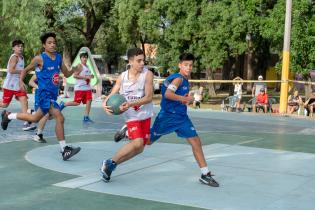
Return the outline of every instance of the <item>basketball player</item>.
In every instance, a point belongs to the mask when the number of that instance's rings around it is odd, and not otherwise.
[[[20,86],[19,82],[21,73],[24,68],[24,64],[23,51],[24,43],[20,40],[14,40],[12,43],[13,53],[10,57],[8,62],[7,69],[8,71],[5,79],[3,85],[3,98],[0,102],[0,107],[4,108],[8,107],[14,95],[18,101],[19,101],[21,105],[21,109],[22,113],[27,113],[28,107],[28,100],[26,91],[23,91]],[[36,126],[32,126],[30,122],[25,122],[23,128],[24,131],[33,130],[37,127]]]
[[[80,151],[81,147],[73,147],[66,145],[64,134],[64,118],[59,109],[59,106],[56,101],[58,96],[59,86],[59,75],[61,70],[65,77],[71,76],[76,69],[68,70],[63,61],[61,55],[56,52],[56,35],[53,33],[45,33],[40,37],[44,51],[44,52],[39,55],[34,57],[29,65],[21,72],[20,83],[20,87],[25,89],[24,78],[28,72],[35,68],[35,71],[38,82],[38,100],[34,103],[38,103],[39,107],[35,114],[21,113],[11,113],[5,110],[2,113],[2,119],[1,126],[3,130],[6,130],[10,121],[17,119],[26,121],[37,122],[48,113],[52,115],[56,121],[55,132],[61,148],[63,160],[67,160]]]
[[[144,54],[142,50],[138,48],[132,48],[127,51],[129,69],[122,73],[117,80],[115,85],[109,95],[103,103],[104,109],[106,113],[111,114],[112,110],[106,104],[109,97],[118,92],[126,98],[127,102],[121,105],[120,109],[123,113],[126,121],[130,142],[126,144],[111,158],[103,160],[101,168],[102,179],[107,183],[110,179],[111,173],[115,170],[116,166],[126,161],[143,152],[145,146],[148,140],[150,129],[151,118],[153,115],[153,105],[152,101],[153,93],[153,74],[151,71],[144,69]]]
[[[94,78],[94,76],[91,72],[87,65],[88,53],[86,52],[82,52],[81,54],[80,52],[80,57],[81,63],[77,65],[78,71],[74,72],[74,73],[73,77],[77,80],[76,81],[74,88],[75,92],[74,101],[64,102],[66,103],[62,102],[60,104],[60,109],[61,111],[64,107],[71,106],[76,106],[80,105],[81,102],[86,105],[85,112],[83,120],[83,123],[93,123],[93,121],[89,118],[89,114],[91,109],[92,95],[92,89],[90,85],[90,80]]]
[[[183,53],[179,58],[179,65],[180,72],[171,75],[166,78],[161,89],[162,92],[161,109],[155,120],[150,132],[151,133],[149,145],[151,144],[162,136],[174,132],[181,138],[185,138],[190,145],[191,145],[194,156],[200,168],[201,172],[200,182],[215,187],[219,187],[219,184],[213,179],[212,175],[207,166],[202,147],[201,141],[192,123],[187,114],[187,104],[194,101],[194,97],[188,96],[189,90],[189,84],[188,79],[192,70],[194,61],[195,59],[193,55],[189,53]]]
[[[43,118],[42,117],[38,123],[36,134],[33,136],[33,140],[40,143],[44,143],[48,142],[44,139],[43,135],[43,131],[45,127],[47,120],[48,122],[49,117],[49,113],[47,113]],[[36,75],[36,74],[32,76],[29,82],[29,85],[35,89],[35,93],[34,95],[35,99],[35,103],[34,105],[35,111],[37,111],[39,107],[39,96],[38,85],[38,81]]]

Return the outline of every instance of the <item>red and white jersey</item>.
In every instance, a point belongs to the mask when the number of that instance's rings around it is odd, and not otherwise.
[[[138,100],[143,97],[144,97],[145,93],[145,85],[146,75],[148,71],[147,69],[144,69],[140,74],[137,80],[135,81],[131,81],[128,79],[128,75],[129,71],[124,71],[121,75],[121,84],[119,93],[125,97],[128,102],[130,102]],[[131,107],[126,111],[123,113],[126,120],[127,121],[143,120],[147,119],[153,116],[153,103],[151,102],[140,106]]]
[[[76,91],[80,91],[91,90],[90,81],[90,79],[86,80],[87,79],[76,79],[75,85],[74,86],[74,90]],[[79,75],[80,76],[90,76],[91,74],[91,73],[90,69],[86,66],[82,64],[81,63],[82,67],[82,70]]]
[[[6,77],[3,84],[3,88],[11,90],[18,91],[20,90],[19,82],[20,78],[20,74],[13,74],[9,72],[9,65],[10,61],[14,55],[18,57],[18,61],[15,67],[15,70],[22,71],[24,68],[24,61],[23,57],[20,57],[14,54],[13,53],[10,57],[10,58],[7,65],[7,69],[8,69]]]

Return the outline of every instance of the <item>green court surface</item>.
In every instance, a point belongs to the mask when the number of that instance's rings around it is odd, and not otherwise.
[[[57,142],[54,136],[54,122],[50,120],[44,133],[49,143],[45,144],[37,143],[31,140],[34,133],[22,131],[22,122],[16,121],[11,122],[7,131],[0,131],[0,210],[20,210],[89,209],[212,209],[264,209],[268,210],[281,209],[312,209],[315,198],[315,170],[314,166],[315,156],[315,121],[308,119],[285,117],[278,117],[260,114],[219,112],[202,110],[189,110],[189,114],[204,144],[204,152],[210,169],[215,174],[215,178],[220,184],[219,189],[200,184],[198,180],[200,172],[193,158],[190,146],[182,139],[173,134],[165,136],[156,143],[146,148],[143,154],[117,167],[112,176],[112,181],[108,183],[101,181],[99,171],[100,164],[103,159],[111,157],[127,140],[117,143],[113,142],[113,135],[124,123],[122,116],[107,116],[101,108],[101,102],[94,102],[90,118],[96,122],[87,126],[82,123],[84,106],[68,107],[64,110],[66,138],[68,143],[82,148],[81,152],[67,161],[62,161]],[[18,105],[15,101],[9,109],[11,111],[18,111]],[[159,107],[155,107],[155,112],[158,112]]]

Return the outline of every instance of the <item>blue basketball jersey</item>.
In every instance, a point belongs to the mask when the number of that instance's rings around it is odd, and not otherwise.
[[[58,97],[59,83],[59,76],[62,63],[62,58],[60,54],[56,53],[55,54],[55,60],[52,60],[44,51],[41,55],[41,56],[43,60],[43,64],[42,69],[37,68],[35,71],[38,83],[38,91],[39,93],[46,92],[50,94],[54,97]]]
[[[173,80],[177,78],[181,78],[182,80],[181,84],[180,85],[177,89],[175,93],[175,94],[183,96],[187,96],[189,93],[189,83],[187,79],[182,75],[178,73],[176,73],[167,77],[164,82],[161,88],[162,95],[162,99],[160,104],[161,106],[161,111],[176,114],[183,115],[187,115],[187,105],[182,103],[178,101],[170,100],[166,98],[165,97],[165,93],[168,87],[172,82]]]

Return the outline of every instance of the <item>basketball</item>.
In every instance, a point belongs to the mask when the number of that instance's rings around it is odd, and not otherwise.
[[[114,115],[118,115],[122,113],[121,112],[119,108],[124,102],[127,102],[124,96],[123,96],[119,94],[115,94],[111,96],[110,96],[108,100],[107,101],[106,105],[109,106],[110,106],[110,108],[113,112]]]

